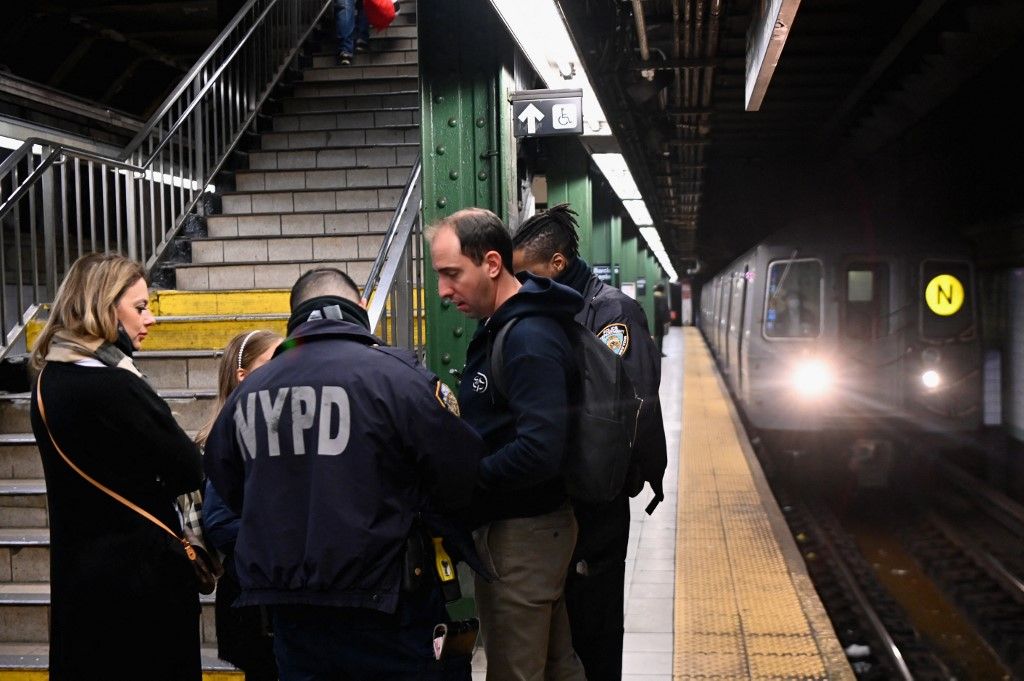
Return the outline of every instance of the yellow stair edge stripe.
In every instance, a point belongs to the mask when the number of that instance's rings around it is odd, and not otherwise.
[[[150,308],[155,316],[242,315],[249,314],[289,314],[289,289],[255,289],[250,290],[205,291],[158,290],[152,292],[150,298]]]
[[[47,670],[8,670],[0,669],[0,681],[48,681],[49,675]],[[205,671],[202,677],[203,681],[244,681],[245,675],[241,672],[217,671]],[[142,671],[139,674],[139,681],[144,681],[148,676],[148,672]]]

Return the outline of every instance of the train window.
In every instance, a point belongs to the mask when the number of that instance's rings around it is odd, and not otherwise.
[[[847,267],[846,300],[844,315],[844,333],[851,338],[865,340],[879,338],[888,334],[888,266],[883,263],[855,263]]]
[[[949,261],[927,260],[922,263],[919,299],[921,312],[921,333],[924,338],[935,339],[944,339],[962,335],[972,332],[974,323],[973,298],[972,282],[973,277],[970,265],[962,261]]]
[[[820,335],[821,312],[821,297],[823,274],[822,263],[816,259],[774,261],[769,265],[764,322],[764,335],[768,338],[812,338]]]

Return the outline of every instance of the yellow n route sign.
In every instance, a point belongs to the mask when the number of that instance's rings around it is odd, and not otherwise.
[[[964,302],[965,294],[963,285],[955,276],[947,274],[940,274],[931,279],[925,290],[925,300],[930,310],[938,316],[951,316],[960,310]]]

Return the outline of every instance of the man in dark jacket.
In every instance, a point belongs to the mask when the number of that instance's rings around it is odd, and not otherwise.
[[[657,348],[662,357],[666,356],[663,350],[663,339],[668,325],[670,321],[670,312],[664,284],[659,283],[654,286],[653,300],[654,306],[654,336]]]
[[[460,389],[463,416],[483,436],[488,454],[480,461],[480,486],[475,511],[481,525],[474,534],[479,555],[498,579],[489,583],[478,577],[474,588],[487,658],[487,681],[511,679],[584,679],[582,667],[572,648],[563,592],[577,529],[560,474],[568,431],[568,410],[575,373],[574,360],[564,326],[580,308],[581,298],[573,290],[529,275],[517,280],[511,269],[512,246],[508,232],[496,215],[480,208],[459,211],[436,225],[429,234],[432,264],[438,275],[439,294],[454,303],[460,311],[481,321],[470,344]],[[495,333],[513,318],[519,319],[506,336],[503,354],[503,389],[498,393],[489,363],[489,349]]]
[[[207,475],[227,505],[242,516],[234,555],[242,593],[236,604],[269,606],[275,635],[275,650],[282,681],[302,679],[365,678],[371,672],[398,678],[469,678],[468,658],[446,667],[432,659],[432,627],[447,618],[436,580],[417,590],[401,590],[404,549],[421,511],[463,508],[470,502],[482,449],[481,439],[457,415],[457,405],[448,388],[417,362],[410,351],[385,347],[372,335],[354,283],[341,271],[325,267],[302,275],[292,290],[289,334],[272,361],[249,376],[229,398],[210,433],[204,459]]]
[[[616,288],[601,283],[578,253],[578,239],[575,213],[564,203],[530,218],[520,226],[513,239],[515,269],[551,278],[581,293],[585,306],[576,314],[576,320],[593,331],[613,351],[621,356],[627,373],[644,401],[628,482],[617,498],[607,504],[574,503],[580,531],[565,589],[574,647],[585,666],[588,681],[621,678],[624,615],[623,608],[624,576],[630,518],[629,497],[638,495],[647,481],[656,495],[646,510],[649,514],[663,498],[662,481],[667,462],[665,435],[659,399],[661,357],[649,333],[645,313],[637,303]]]

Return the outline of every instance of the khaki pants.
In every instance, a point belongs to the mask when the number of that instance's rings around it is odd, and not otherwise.
[[[478,576],[475,581],[475,595],[487,661],[487,681],[585,681],[583,668],[573,649],[564,596],[565,581],[577,534],[576,520],[570,507],[566,505],[556,511],[542,516],[495,521],[477,530],[474,536],[478,553],[498,579],[489,584]]]

